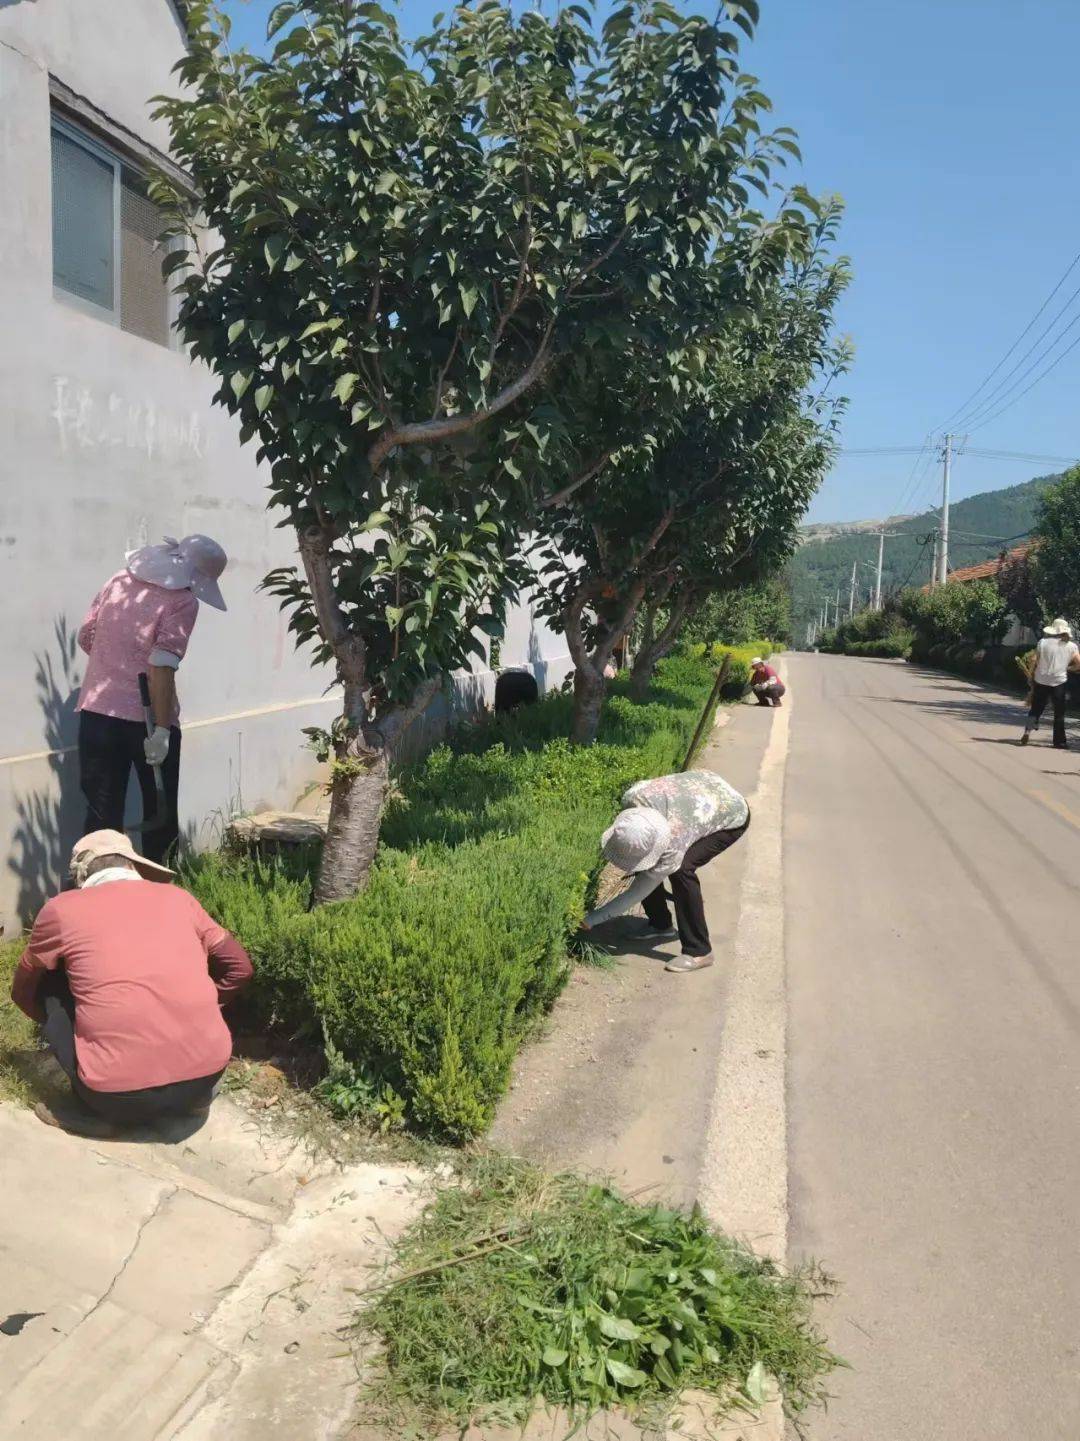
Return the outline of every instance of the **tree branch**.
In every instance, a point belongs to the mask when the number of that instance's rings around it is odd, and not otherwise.
[[[554,325],[554,318],[550,323],[531,362],[518,378],[503,389],[486,406],[476,411],[388,428],[369,450],[368,461],[372,472],[378,472],[394,449],[405,446],[431,443],[465,434],[514,403],[537,381],[554,358],[548,347]]]
[[[565,503],[577,490],[586,484],[598,474],[608,463],[615,451],[608,450],[599,458],[597,462],[570,484],[559,491],[543,497],[539,502],[540,508],[548,508]]]
[[[657,525],[642,549],[636,554],[627,568],[628,571],[636,570],[647,556],[655,549],[675,518],[675,507],[669,507]]]
[[[563,610],[563,625],[569,651],[577,669],[587,671],[592,669],[591,661],[585,643],[582,624],[582,617],[587,602],[595,596],[600,587],[600,582],[594,578],[582,584],[573,595]]]
[[[578,278],[568,289],[568,294],[572,294],[585,279],[609,259],[625,238],[630,226],[627,223],[618,233],[608,246],[583,269]]]
[[[362,638],[351,631],[340,606],[334,586],[330,555],[334,534],[332,527],[324,523],[298,531],[299,551],[321,634],[334,655],[339,679],[344,687],[344,714],[353,728],[361,726],[366,717],[364,694],[366,682],[366,647]]]

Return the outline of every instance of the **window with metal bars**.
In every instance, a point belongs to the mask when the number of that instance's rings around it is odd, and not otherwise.
[[[160,215],[148,196],[145,179],[115,153],[68,122],[54,117],[52,128],[52,213],[54,294],[134,334],[166,346],[171,343],[171,296],[161,273]]]

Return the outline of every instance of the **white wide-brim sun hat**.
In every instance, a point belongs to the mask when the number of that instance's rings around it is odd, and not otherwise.
[[[198,600],[223,611],[227,608],[217,581],[227,565],[227,554],[218,543],[205,535],[192,534],[179,541],[166,536],[161,544],[149,545],[128,553],[126,557],[127,570],[136,578],[168,590],[190,589]]]
[[[1071,627],[1068,621],[1061,617],[1057,617],[1048,626],[1044,627],[1043,634],[1049,637],[1058,637],[1071,635]]]
[[[610,864],[627,873],[633,873],[650,870],[671,845],[671,832],[667,821],[659,812],[645,807],[631,807],[620,812],[612,825],[602,836],[602,853]]]

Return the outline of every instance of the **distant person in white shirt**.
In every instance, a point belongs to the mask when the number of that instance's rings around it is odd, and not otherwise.
[[[1053,703],[1053,744],[1055,748],[1067,748],[1065,724],[1066,683],[1068,672],[1080,671],[1080,647],[1072,640],[1070,627],[1066,619],[1058,617],[1044,629],[1043,637],[1037,644],[1031,707],[1020,744],[1027,744],[1032,731],[1037,728],[1048,701]]]

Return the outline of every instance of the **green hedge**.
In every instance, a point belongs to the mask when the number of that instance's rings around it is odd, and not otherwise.
[[[847,641],[843,653],[849,655],[864,656],[878,658],[905,658],[909,655],[911,642],[911,633],[902,632],[881,639],[861,641]]]
[[[967,642],[926,644],[917,638],[911,649],[909,659],[914,663],[929,664],[957,674],[1023,692],[1028,689],[1028,681],[1016,662],[1028,654],[1032,647],[980,646]]]
[[[381,1087],[388,1085],[405,1100],[415,1125],[459,1141],[488,1126],[518,1046],[558,995],[568,975],[566,944],[585,910],[599,871],[598,840],[628,783],[678,767],[715,675],[705,658],[681,654],[660,663],[649,703],[637,705],[626,696],[621,678],[605,706],[598,742],[585,750],[567,744],[571,701],[559,694],[510,716],[467,727],[397,778],[370,884],[361,897],[309,912],[310,879],[302,864],[276,865],[222,855],[198,857],[188,867],[186,882],[211,913],[249,948],[257,968],[251,1003],[260,1022],[325,1035],[348,1062]]]

